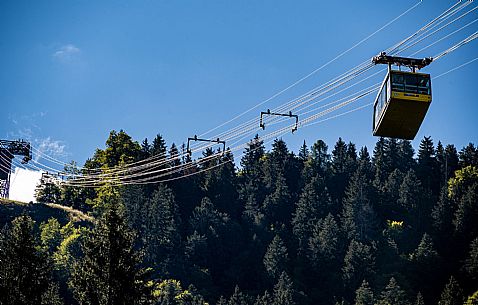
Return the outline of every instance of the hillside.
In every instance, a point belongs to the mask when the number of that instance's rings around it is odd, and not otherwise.
[[[80,225],[85,225],[92,222],[93,218],[78,210],[57,204],[49,203],[27,203],[6,199],[0,199],[0,226],[2,227],[7,223],[11,222],[14,218],[24,214],[28,215],[38,223],[44,222],[51,218],[56,218],[60,224],[64,225],[70,221],[72,221]]]

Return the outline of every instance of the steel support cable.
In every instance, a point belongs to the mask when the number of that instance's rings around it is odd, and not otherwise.
[[[369,36],[365,38],[357,44],[346,51],[344,52],[348,52],[351,50],[355,47],[367,40],[371,37],[375,35],[377,33],[382,30],[389,25],[404,15],[417,6],[421,1],[420,1],[411,8],[394,19],[385,25],[381,28],[377,30],[373,33],[369,35]],[[344,55],[342,54],[338,56],[337,55],[336,59]],[[169,161],[168,160],[164,160],[165,163]],[[329,64],[328,62],[326,65]],[[67,165],[71,166],[70,164]],[[333,60],[335,60],[334,58]]]
[[[414,43],[409,45],[405,48],[400,51],[404,51],[416,45],[421,42],[425,39],[433,35],[452,24],[472,12],[478,9],[478,5],[472,9],[456,18],[448,23],[439,28],[431,33],[430,33]],[[474,23],[478,19],[475,19],[475,20],[471,22],[457,30],[447,35],[451,35],[464,28]],[[432,45],[444,39],[443,37],[441,40],[435,41]]]
[[[332,107],[318,114],[312,116],[303,120],[300,125],[306,124],[310,121],[336,110],[349,104],[377,90],[374,87],[373,89],[345,102],[338,105],[334,107]],[[456,50],[458,48],[464,45],[473,39],[475,39],[477,35],[472,36],[459,43],[443,53],[450,53],[450,49]],[[291,127],[286,127],[281,130],[278,131],[279,134],[285,130],[287,130]]]
[[[165,160],[165,162],[168,162],[168,160]]]
[[[459,42],[453,46],[446,50],[434,56],[434,61],[436,61],[445,56],[460,48],[461,47],[478,38],[478,31],[475,32],[463,40]]]
[[[426,36],[417,41],[412,44],[413,40],[414,39],[407,39],[409,44],[406,48],[402,49],[401,49],[396,53],[400,53],[409,48],[413,46],[434,34],[453,23],[467,15],[476,9],[476,7],[463,14],[457,18],[443,26]],[[436,18],[437,21],[442,22],[446,20],[458,12],[465,7],[470,4],[469,0],[468,2],[459,7],[454,10],[443,16],[444,19],[440,20],[439,18]],[[424,29],[428,29],[429,30],[433,29],[436,24],[432,23],[429,23]],[[420,34],[425,34],[426,32],[423,28],[418,31],[422,33]],[[418,38],[421,36],[419,35],[412,35],[411,38]],[[403,42],[400,44],[402,45],[405,43]],[[428,48],[426,47],[421,50]],[[271,123],[268,124],[271,125]]]
[[[340,114],[335,115],[319,121],[313,122],[309,122],[303,125],[304,127],[313,125],[327,121],[347,114],[363,109],[373,104],[374,103],[368,103],[368,104],[358,107]],[[439,75],[434,78],[437,79],[449,73],[467,65],[472,63],[477,60],[478,60],[478,58],[469,61],[461,65],[451,69],[450,70]],[[182,178],[183,177],[174,177],[176,178],[171,178],[174,180]],[[225,163],[221,164],[219,164],[213,167],[214,168],[218,166],[224,165]],[[197,173],[192,173],[188,176],[196,174]],[[204,169],[200,172],[207,170],[208,169]],[[284,129],[286,130],[290,127],[288,127]],[[243,145],[239,146],[243,148]],[[166,182],[163,179],[162,182]],[[168,181],[170,181],[169,178]]]
[[[385,50],[388,54],[390,52],[394,53],[398,52],[398,48],[407,43],[409,43],[418,36],[418,37],[422,34],[429,30],[430,28],[434,26],[436,22],[441,22],[452,16],[452,15],[456,13],[464,7],[469,5],[470,1],[460,4],[461,1],[451,7],[434,19],[421,28],[413,34],[408,37],[400,42],[389,48]],[[370,63],[370,61],[366,61],[365,63]],[[459,7],[455,7],[459,5]],[[361,67],[360,65],[357,67]]]
[[[402,15],[400,15],[400,16],[396,18],[380,29],[370,35],[366,38],[362,40],[359,44],[363,42],[381,30],[397,19],[401,17]],[[163,160],[164,163],[168,162],[167,158],[166,160]],[[351,47],[347,52],[354,48],[355,47]],[[65,163],[61,163],[61,165],[65,165]],[[408,11],[404,13],[403,14],[403,15],[406,14]],[[415,6],[419,4],[418,2]],[[339,57],[342,55],[337,56]],[[70,164],[67,165],[71,166]],[[410,11],[412,9],[411,7]],[[207,145],[206,146],[207,148]]]
[[[357,82],[350,85],[336,92],[321,99],[317,100],[312,103],[308,103],[303,106],[305,107],[300,108],[295,111],[296,114],[302,115],[307,113],[309,112],[302,112],[302,111],[328,99],[346,91],[382,73],[387,69],[382,69],[362,79]]]
[[[357,111],[370,106],[373,105],[373,102],[353,109],[343,113],[318,121],[317,121],[304,125],[304,127],[307,126],[315,125],[344,115]],[[451,69],[436,76],[434,76],[435,81],[436,80],[448,74],[466,66],[478,60],[478,57],[475,58],[469,61]]]
[[[421,35],[421,33],[430,27],[434,24],[441,19],[445,18],[451,14],[452,14],[457,11],[456,10],[466,6],[472,2],[470,1],[463,2],[460,0],[432,20],[420,29],[413,34],[409,36],[389,49],[389,52],[393,52],[398,51],[399,48],[404,44],[410,40],[415,38],[417,36]]]
[[[398,46],[399,46],[407,41],[409,39],[406,39],[401,42],[395,45],[391,48],[389,49],[392,49]],[[283,111],[284,108],[287,108],[287,104],[285,107],[277,109],[278,108],[274,109],[274,111],[279,112]],[[440,17],[447,14],[444,14],[452,9],[451,8],[446,11],[446,12],[443,13],[438,17],[434,19],[439,20]],[[430,25],[433,24],[433,20],[432,22],[430,22],[426,25]],[[418,31],[421,31],[427,27],[423,27],[423,28]],[[244,128],[241,126],[237,127],[240,128]],[[253,123],[250,121],[246,123]],[[453,7],[457,5],[458,5],[458,3],[453,6]],[[369,61],[364,62],[367,63],[369,63]],[[409,38],[414,36],[413,35],[408,38],[411,39]],[[371,35],[373,36],[372,33]],[[377,31],[379,31],[378,29]],[[375,32],[374,34],[376,34]]]
[[[400,46],[412,43],[414,39],[417,39],[428,31],[432,29],[452,16],[457,13],[465,7],[470,4],[470,1],[465,2],[460,5],[458,3],[453,6],[446,11],[413,34],[404,40],[403,40],[392,47],[386,50],[386,51],[394,53],[398,53],[404,50],[399,50]],[[282,112],[286,109],[290,110],[289,106],[292,103],[289,103],[277,109],[273,110],[277,112]],[[298,99],[294,102],[296,103],[301,101],[301,99]],[[279,118],[270,118],[273,120],[279,120]],[[429,35],[427,37],[420,39],[422,41],[431,35]],[[272,124],[269,121],[268,125]],[[470,12],[463,14],[465,15]],[[462,16],[457,19],[462,17]]]
[[[373,104],[374,103],[370,103],[353,109],[348,111],[319,121],[307,123],[308,124],[304,124],[304,127],[313,125],[327,121],[347,114],[360,110],[369,106]],[[161,180],[161,182],[166,182],[179,179],[201,173],[208,170],[227,164],[229,161],[228,162],[224,162],[214,166],[210,168],[203,169],[198,172],[191,173],[183,177],[176,177],[165,180]],[[470,64],[475,61],[478,60],[478,58],[469,61],[461,65],[441,74],[435,77],[435,79],[437,79],[449,73],[467,65]],[[137,184],[135,183],[126,183],[122,185]],[[152,181],[154,182],[149,182],[152,183],[157,183],[157,181]]]
[[[248,113],[253,110],[261,106],[299,84],[329,65],[348,53],[390,25],[414,9],[423,2],[420,0],[414,5],[381,27],[358,42],[348,49],[344,51],[318,68],[314,70],[308,74],[287,87],[281,90],[275,94],[258,104],[252,107],[238,115],[214,128],[211,129],[200,135],[200,136],[204,136],[224,126]]]
[[[304,127],[306,127],[322,123],[339,117],[352,113],[357,111],[368,107],[374,104],[372,102],[353,109],[327,118],[323,119],[319,121],[310,122],[310,123],[304,125]]]
[[[417,51],[412,54],[413,55],[417,54],[430,47],[448,38],[462,30],[473,24],[478,21],[478,19],[476,19],[449,34],[432,43]]]
[[[478,60],[478,57],[477,57],[465,63],[451,69],[434,77],[434,79],[439,79],[439,78],[448,74],[452,72],[468,65]]]
[[[362,64],[344,73],[340,76],[332,80],[313,89],[297,98],[295,98],[283,105],[279,106],[279,108],[273,108],[273,111],[279,112],[288,107],[288,105],[299,102],[304,99],[309,97],[318,91],[331,86],[335,83],[339,82],[344,78],[355,72],[363,66],[368,64],[371,62],[367,61]],[[238,130],[242,130],[249,125],[257,126],[258,118],[253,118],[247,122],[240,125],[236,127],[231,130],[226,131],[214,137],[222,138],[238,131]]]
[[[167,168],[131,174],[124,176],[101,177],[100,181],[104,180],[109,181],[108,179],[121,181],[122,180],[128,180],[143,176],[148,176],[153,174],[157,174],[161,173],[162,176],[168,176],[177,172],[182,171],[186,169],[191,166],[197,166],[194,164],[189,164],[184,165],[183,163],[179,166],[175,167],[175,169]],[[213,160],[219,155],[222,155],[222,153],[217,153],[210,156],[204,157],[206,158],[201,158],[199,164]],[[81,181],[73,180],[73,184],[77,184],[83,182]],[[87,183],[91,181],[85,181]]]
[[[223,154],[221,153],[216,153],[205,158],[201,158],[198,162],[191,162],[186,164],[182,164],[182,167],[176,169],[172,172],[164,173],[160,173],[161,171],[159,170],[155,172],[148,172],[147,175],[156,174],[160,174],[155,176],[141,179],[137,179],[133,181],[141,181],[146,179],[149,180],[169,176],[176,173],[193,169],[197,169],[197,167],[203,163],[215,160]],[[113,181],[117,181],[121,182],[121,180],[126,180],[126,181],[130,180],[135,177],[121,177],[123,178],[116,177],[112,177],[114,178],[104,179],[100,180],[91,182],[83,183],[77,184],[79,183],[68,181],[64,182],[65,185],[76,186],[97,186],[105,183],[109,183]]]
[[[474,23],[478,21],[478,19],[476,19],[471,22],[447,35],[438,40],[411,54],[412,56],[416,54],[429,48],[439,42],[453,35],[467,27]],[[362,82],[367,79],[371,78],[377,74],[383,72],[381,71],[377,71],[379,72],[373,74],[362,80],[352,85],[345,88],[338,92],[336,93],[342,92],[346,89],[347,89],[356,85]],[[319,102],[323,101],[324,99],[319,100],[314,103],[310,104],[309,104],[305,107],[304,108],[304,109],[311,105],[316,104]],[[294,111],[300,115],[307,114],[308,112],[303,113]],[[404,51],[406,49],[404,49],[400,51]],[[476,6],[473,10],[477,8]],[[330,97],[326,97],[325,100],[326,99]]]
[[[332,102],[326,104],[303,113],[300,113],[300,115],[304,115],[309,113],[311,112],[315,112],[318,110],[341,102],[341,101],[350,99],[354,97],[358,94],[371,90],[376,90],[379,84],[381,83],[377,83],[375,84],[370,86],[366,88],[362,89],[347,96],[341,98]],[[242,136],[239,140],[231,143],[231,146],[235,145],[239,142],[243,140],[246,136]],[[269,123],[269,126],[278,124],[279,123],[286,119],[284,118],[282,121]],[[327,97],[322,100],[324,100],[329,98],[331,97]],[[286,129],[288,128],[290,127],[286,127]]]
[[[305,112],[301,113],[301,115],[305,115],[311,113],[311,112],[315,112],[326,107],[336,104],[341,101],[350,99],[351,98],[357,94],[361,94],[370,90],[377,90],[380,86],[381,82],[379,82],[360,90],[359,91],[344,97],[337,100],[320,106],[309,110]]]

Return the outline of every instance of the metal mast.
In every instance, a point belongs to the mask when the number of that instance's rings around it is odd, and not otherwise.
[[[22,140],[17,140],[13,141],[7,140],[0,140],[0,198],[8,198],[9,196],[11,169],[12,160],[15,155],[25,156],[21,161],[23,165],[33,158],[32,157],[31,146],[29,142]]]

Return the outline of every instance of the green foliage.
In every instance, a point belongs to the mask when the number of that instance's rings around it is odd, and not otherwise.
[[[23,208],[43,222],[39,231],[33,230],[33,250],[46,261],[45,278],[51,280],[50,270],[53,262],[55,283],[43,286],[37,304],[75,304],[74,296],[80,304],[164,304],[181,305],[230,304],[389,304],[436,304],[446,279],[453,273],[463,284],[463,289],[452,283],[443,290],[441,304],[460,303],[459,295],[470,295],[476,290],[478,246],[478,177],[475,146],[471,144],[461,150],[459,156],[455,147],[438,142],[436,149],[431,138],[426,137],[421,142],[417,158],[409,141],[381,138],[377,141],[371,158],[366,147],[362,147],[357,155],[356,145],[339,139],[329,156],[327,144],[320,139],[309,148],[304,142],[297,155],[289,150],[284,140],[276,139],[268,153],[257,135],[245,149],[240,168],[236,170],[231,152],[196,164],[188,155],[182,156],[174,143],[169,150],[160,134],[150,144],[146,139],[140,145],[125,133],[112,131],[104,149],[99,149],[85,164],[84,174],[94,168],[106,170],[150,157],[164,161],[157,169],[189,164],[188,168],[170,175],[175,179],[187,174],[195,175],[162,183],[118,187],[106,184],[97,189],[61,186],[59,200],[62,204],[92,211],[96,218],[93,228],[79,227],[88,223],[68,222],[66,215],[44,213],[45,205],[25,205],[13,210],[0,199],[0,223],[6,223]],[[4,246],[10,235],[2,234],[0,253],[7,253]],[[73,174],[81,173],[73,162],[64,169]],[[15,280],[1,287],[0,297],[4,297],[7,285],[14,285]],[[213,156],[215,151],[208,148],[202,156]],[[0,264],[2,272],[10,268],[9,264]],[[32,248],[28,243],[17,247]]]
[[[354,289],[359,286],[360,282],[365,278],[369,278],[373,276],[375,265],[375,260],[372,247],[355,240],[352,240],[349,246],[344,259],[344,264],[342,268],[344,281],[348,287]]]
[[[467,257],[465,261],[464,267],[469,276],[473,279],[476,280],[478,279],[478,237],[471,242],[469,252]]]
[[[180,281],[172,279],[167,279],[169,280],[164,280],[159,283],[155,284],[152,292],[154,304],[163,305],[207,305],[202,296],[196,293],[194,288],[188,289],[183,289]]]
[[[334,260],[337,252],[339,248],[339,235],[338,237],[339,228],[337,223],[332,215],[328,214],[324,219],[320,219],[316,224],[313,229],[312,235],[309,240],[309,258],[313,265],[318,266],[324,265]]]
[[[61,226],[56,218],[51,218],[45,223],[40,224],[40,237],[42,248],[50,253],[52,253],[57,249],[60,244],[62,240],[62,236],[60,230]]]
[[[45,253],[39,250],[40,246],[37,235],[34,230],[34,221],[28,216],[21,216],[14,219],[11,224],[11,228],[5,227],[0,234],[0,304],[19,304],[34,305],[44,303],[49,299],[53,300],[55,293],[49,291],[49,287],[51,282],[51,265]],[[57,301],[61,303],[58,297]]]
[[[34,195],[37,202],[46,203],[57,203],[60,201],[61,191],[59,186],[52,181],[51,181],[47,178],[41,177],[40,183],[36,186]]]
[[[469,297],[468,298],[466,302],[465,301],[465,305],[478,305],[478,290],[476,291]]]
[[[388,284],[380,294],[380,298],[377,304],[380,305],[405,305],[409,304],[406,297],[405,291],[401,289],[401,288],[396,281],[392,276]]]
[[[74,262],[71,276],[70,285],[78,302],[82,304],[146,304],[150,294],[150,289],[147,285],[148,277],[146,270],[140,268],[141,256],[139,252],[134,249],[134,234],[127,225],[117,206],[111,202],[106,202],[104,213],[97,221],[93,230],[84,239],[82,245],[84,257]]]
[[[374,297],[373,292],[368,283],[365,279],[362,283],[361,285],[356,291],[355,301],[355,305],[373,305],[374,303]]]
[[[458,283],[453,276],[451,276],[447,284],[441,294],[440,299],[438,303],[438,305],[459,305],[463,304],[464,299],[463,295],[463,291]]]
[[[273,305],[295,305],[293,284],[292,281],[286,272],[282,272],[274,288],[273,299]]]
[[[277,279],[286,268],[289,260],[287,249],[284,243],[280,237],[276,235],[271,242],[268,247],[263,260],[264,266],[267,272],[272,279]]]

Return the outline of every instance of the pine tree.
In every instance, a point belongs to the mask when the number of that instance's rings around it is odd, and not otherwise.
[[[363,281],[360,287],[356,290],[355,305],[373,305],[374,303],[374,297],[373,292],[368,283],[365,279]]]
[[[438,303],[438,305],[459,305],[463,304],[464,300],[463,292],[459,284],[452,275],[447,284],[441,294],[440,299]]]
[[[320,219],[315,225],[311,236],[309,240],[309,258],[312,264],[322,269],[326,269],[326,266],[331,264],[336,258],[339,247],[339,238],[338,234],[339,230],[339,226],[332,215],[328,214],[324,219]]]
[[[379,299],[378,305],[387,305],[391,304],[398,305],[405,305],[409,304],[407,300],[405,291],[403,291],[396,281],[394,277],[392,277],[389,282],[388,284],[382,292],[380,296],[380,301]]]
[[[375,171],[374,179],[373,184],[378,189],[382,188],[389,174],[390,170],[387,166],[388,166],[386,158],[386,142],[385,138],[380,137],[376,144],[373,152],[373,156],[372,160]]]
[[[332,198],[338,203],[342,202],[343,195],[348,183],[349,176],[351,173],[347,172],[347,161],[349,157],[347,153],[347,146],[343,140],[340,138],[336,143],[332,152],[331,173],[332,174],[331,179],[330,188],[329,188]]]
[[[50,180],[50,178],[47,178],[42,175],[42,178],[40,179],[40,183],[36,186],[35,191],[35,198],[37,202],[48,203],[58,203],[60,202],[61,194],[61,190],[59,186]]]
[[[262,296],[257,296],[256,300],[255,301],[254,305],[274,305],[274,301],[272,297],[267,290],[266,290]]]
[[[166,262],[168,257],[172,254],[174,248],[180,244],[179,226],[181,222],[179,216],[179,209],[177,205],[173,194],[170,188],[161,183],[158,188],[152,195],[148,203],[145,217],[143,225],[144,229],[142,233],[145,241],[146,259],[149,263],[160,262]]]
[[[465,261],[464,268],[465,270],[472,279],[477,280],[478,278],[478,237],[471,242],[469,249],[468,255]]]
[[[417,295],[416,302],[415,300],[415,305],[425,305],[423,297],[421,293],[419,292]]]
[[[459,153],[459,164],[461,168],[463,168],[469,166],[473,166],[478,167],[478,149],[471,143],[469,143],[466,147],[462,148],[462,149]]]
[[[349,240],[356,239],[363,241],[373,238],[376,233],[376,216],[370,201],[371,193],[368,182],[366,179],[365,175],[358,170],[353,176],[347,189],[343,203],[342,220],[343,231],[347,236]]]
[[[304,139],[303,145],[300,147],[298,157],[301,162],[306,162],[304,161],[308,160],[309,156],[310,153],[307,145]]]
[[[269,275],[272,279],[277,279],[283,271],[287,270],[287,265],[289,261],[288,251],[284,243],[280,237],[276,235],[271,242],[268,247],[263,259],[263,263],[266,270]]]
[[[279,173],[274,182],[274,188],[273,192],[266,197],[263,203],[263,206],[267,220],[269,223],[278,225],[283,224],[289,224],[292,214],[293,206],[291,203],[291,195],[287,186],[285,177]]]
[[[362,279],[371,277],[374,273],[375,265],[375,259],[373,255],[371,247],[360,242],[355,240],[351,241],[344,259],[344,264],[342,268],[343,275],[343,279],[347,286],[353,289],[356,287],[358,287]]]
[[[125,220],[118,208],[117,198],[112,197],[105,205],[105,210],[103,214],[98,220],[93,230],[86,236],[82,245],[84,257],[74,263],[70,281],[70,285],[79,304],[146,304],[150,294],[147,284],[148,277],[146,271],[139,267],[142,261],[140,253],[134,249],[134,241],[135,235],[126,224]]]
[[[424,137],[420,143],[418,154],[418,164],[416,173],[426,191],[431,189],[432,193],[438,194],[440,184],[439,183],[439,168],[438,163],[436,159],[436,153],[433,142],[431,137]]]
[[[142,141],[141,145],[140,154],[140,160],[143,160],[149,158],[151,155],[151,146],[149,143],[147,138],[146,138]]]
[[[331,203],[331,201],[324,179],[314,177],[303,189],[299,200],[296,204],[296,208],[292,220],[292,231],[298,242],[299,251],[304,250],[311,235],[312,230],[315,224],[320,218],[324,217],[327,210]]]
[[[151,156],[160,156],[160,160],[163,159],[167,158],[166,157],[167,148],[166,143],[161,134],[157,134],[155,138],[153,140],[150,151],[151,152]]]
[[[307,160],[304,165],[304,170],[303,174],[305,183],[309,182],[309,180],[316,176],[321,177],[325,177],[328,171],[330,164],[330,156],[327,151],[328,147],[323,140],[319,140],[312,145],[310,154]]]
[[[398,169],[403,172],[407,172],[411,169],[413,169],[414,170],[416,166],[416,162],[413,157],[414,155],[414,151],[410,141],[406,140],[401,140],[398,145],[398,155],[399,159],[398,164]]]
[[[412,226],[416,233],[421,233],[424,226],[426,216],[428,216],[430,212],[429,207],[424,206],[425,201],[423,199],[423,192],[420,181],[416,176],[412,169],[405,176],[399,190],[399,195],[398,204],[402,207],[405,212],[401,219],[403,219]]]
[[[228,213],[232,217],[238,217],[242,211],[239,209],[241,208],[237,201],[238,197],[237,190],[237,179],[233,162],[234,159],[232,154],[228,151],[217,162],[218,166],[220,164],[222,165],[205,172],[203,176],[202,188],[205,194],[214,204],[219,211]]]
[[[273,304],[276,305],[292,305],[296,304],[293,297],[294,292],[293,287],[292,281],[286,272],[282,272],[275,286],[274,285]]]
[[[248,296],[241,292],[241,291],[237,285],[236,286],[234,292],[231,296],[228,302],[228,305],[247,305],[249,304],[248,300]]]
[[[48,290],[50,289],[51,275],[51,265],[45,253],[38,250],[40,247],[34,229],[34,221],[28,216],[21,216],[14,219],[11,224],[11,228],[5,227],[0,233],[0,304],[19,304],[33,305],[40,304],[49,298]]]

